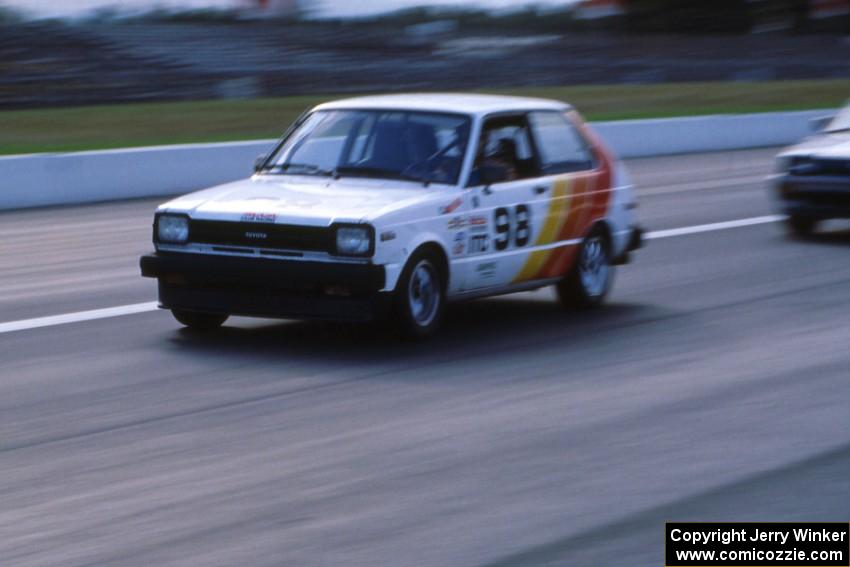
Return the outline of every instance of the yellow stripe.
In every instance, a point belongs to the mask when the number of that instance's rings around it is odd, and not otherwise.
[[[573,193],[575,189],[574,178],[566,177],[553,182],[553,195],[550,201],[550,206],[543,226],[535,244],[537,246],[553,243],[569,215],[569,206],[573,199]],[[515,278],[514,282],[526,281],[534,277],[542,267],[551,254],[553,250],[542,250],[530,253],[523,268]]]
[[[554,182],[553,187],[553,196],[550,203],[549,211],[542,230],[536,242],[536,245],[544,245],[552,243],[556,237],[568,215],[565,212],[571,200],[571,193],[575,187],[574,178],[569,177],[565,177]]]

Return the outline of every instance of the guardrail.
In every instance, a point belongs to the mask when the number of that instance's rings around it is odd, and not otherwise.
[[[56,154],[40,154],[0,157],[0,210],[66,204],[74,204],[180,194],[250,176],[255,157],[270,150],[274,140],[259,140],[246,142],[195,144]],[[830,111],[811,111],[601,122],[592,125],[621,157],[631,158],[788,145],[800,140],[810,132],[810,121]]]

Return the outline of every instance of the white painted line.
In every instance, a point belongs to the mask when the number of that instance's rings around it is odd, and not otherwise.
[[[770,215],[766,216],[729,221],[679,228],[655,231],[650,232],[646,234],[646,239],[660,239],[722,230],[773,223],[782,221],[787,218],[782,215]]]
[[[102,309],[2,323],[0,323],[0,334],[87,321],[97,320],[117,317],[154,311],[158,309],[158,302],[149,302]],[[781,215],[765,216],[687,227],[648,232],[645,237],[649,240],[674,237],[772,223],[781,221],[787,218]]]
[[[9,322],[0,324],[0,334],[9,333],[26,330],[94,320],[104,319],[153,311],[157,310],[157,302],[142,303],[80,312]]]

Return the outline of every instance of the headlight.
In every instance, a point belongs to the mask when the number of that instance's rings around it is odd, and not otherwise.
[[[776,162],[776,167],[777,173],[789,173],[795,175],[809,175],[816,174],[820,168],[817,162],[810,156],[803,156],[798,155],[794,156],[786,156],[778,158]]]
[[[338,255],[357,256],[365,256],[371,254],[373,250],[373,230],[367,226],[341,226],[336,229],[336,251]]]
[[[189,220],[188,216],[163,214],[157,218],[157,228],[156,233],[158,242],[183,244],[187,242],[189,237]]]
[[[792,158],[787,156],[780,156],[775,159],[774,164],[774,172],[780,174],[788,173],[790,169],[791,163]]]

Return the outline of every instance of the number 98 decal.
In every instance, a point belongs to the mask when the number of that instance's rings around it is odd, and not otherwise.
[[[494,213],[494,221],[496,236],[494,243],[496,250],[501,251],[507,249],[513,239],[514,247],[523,247],[529,244],[531,237],[531,223],[530,212],[527,205],[521,204],[515,207],[512,216],[507,208],[497,208]]]

